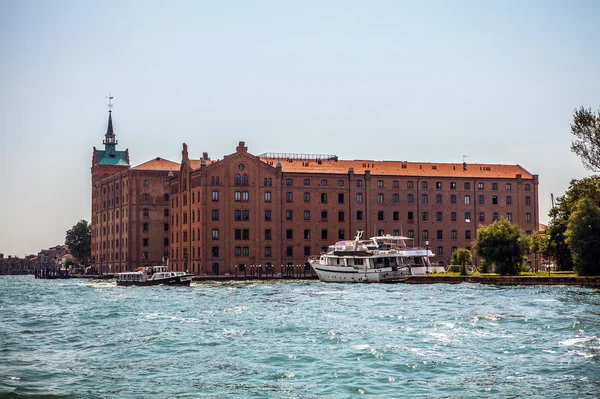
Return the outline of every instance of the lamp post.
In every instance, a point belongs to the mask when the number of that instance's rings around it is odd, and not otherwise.
[[[429,254],[429,241],[425,241],[426,247],[426,256],[425,260],[426,260],[425,264],[426,268],[426,274],[428,274],[428,268],[429,260],[428,256]]]

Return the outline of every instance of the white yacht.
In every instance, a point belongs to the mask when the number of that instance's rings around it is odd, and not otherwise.
[[[367,240],[361,240],[363,232],[359,230],[354,241],[340,241],[329,247],[327,251],[319,256],[311,256],[308,261],[322,282],[402,282],[410,275],[423,274],[437,270],[430,263],[429,258],[435,255],[429,250],[412,246],[413,239],[406,237],[389,235],[372,237]]]

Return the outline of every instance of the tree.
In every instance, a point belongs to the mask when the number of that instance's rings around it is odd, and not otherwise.
[[[573,179],[565,195],[557,198],[557,205],[550,210],[549,214],[551,221],[547,229],[547,246],[543,253],[544,257],[553,259],[559,270],[573,270],[572,254],[566,239],[567,224],[570,216],[579,200],[583,198],[590,198],[595,204],[600,206],[600,176],[591,176],[579,180]]]
[[[586,110],[582,106],[579,110],[575,110],[573,121],[571,125],[571,132],[576,138],[571,145],[571,150],[578,155],[581,159],[585,168],[596,172],[600,171],[600,112],[596,115],[590,108]]]
[[[536,232],[533,233],[528,236],[529,240],[529,252],[535,255],[535,264],[537,269],[537,264],[538,254],[542,252],[546,246],[547,239],[545,237],[543,238]]]
[[[523,257],[526,253],[528,248],[528,240],[523,232],[518,226],[503,218],[489,225],[479,227],[477,231],[477,240],[474,247],[477,252],[486,262],[486,264],[495,264],[497,272],[502,275],[518,275],[520,266],[523,261]]]
[[[85,265],[88,265],[88,260],[91,254],[91,229],[89,224],[86,220],[81,220],[68,231],[66,233],[65,243],[69,248],[74,257],[81,263]]]
[[[460,248],[452,254],[452,263],[456,265],[460,265],[460,275],[467,275],[467,265],[471,265],[472,259],[471,252],[465,248]]]
[[[569,220],[566,233],[567,241],[572,253],[575,270],[579,275],[600,275],[600,208],[590,198],[583,198],[578,202],[576,207]]]

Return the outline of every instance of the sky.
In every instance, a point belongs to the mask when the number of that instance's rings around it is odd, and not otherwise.
[[[214,160],[234,152],[239,141],[245,141],[251,153],[277,152],[334,154],[345,159],[463,162],[499,164],[518,164],[539,177],[540,220],[547,223],[552,195],[564,195],[572,179],[591,175],[571,149],[570,125],[576,107],[600,109],[600,2],[596,1],[284,1],[125,1],[1,0],[0,13],[0,254],[23,256],[64,242],[65,232],[82,219],[90,221],[92,147],[102,148],[108,113],[106,95],[114,95],[113,120],[120,149],[129,148],[132,166],[159,156],[179,163],[183,142],[188,144],[191,158],[199,158],[205,150]]]

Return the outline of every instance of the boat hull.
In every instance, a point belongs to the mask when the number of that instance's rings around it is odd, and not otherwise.
[[[123,281],[117,280],[117,286],[155,286],[159,285],[180,286],[190,286],[193,276],[178,276],[176,277],[171,277],[163,279],[156,280],[138,281]]]
[[[343,267],[315,264],[310,263],[313,269],[321,281],[325,282],[344,283],[395,283],[405,281],[409,276],[409,272],[406,268],[394,270],[390,268],[378,269],[356,269],[349,267]]]

